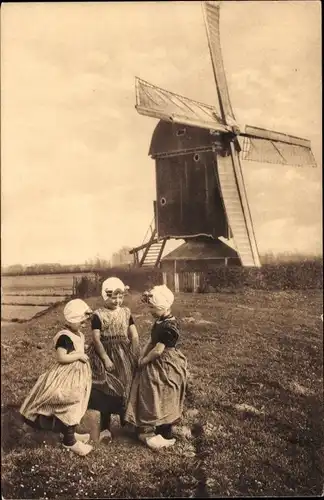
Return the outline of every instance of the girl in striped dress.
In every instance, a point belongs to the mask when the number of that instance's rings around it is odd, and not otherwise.
[[[100,440],[106,437],[110,439],[110,420],[112,412],[120,415],[121,424],[124,425],[124,412],[137,363],[139,343],[138,334],[129,308],[122,305],[124,296],[128,289],[121,280],[115,277],[109,277],[102,285],[102,296],[105,302],[104,307],[98,309],[94,312],[92,320],[93,341],[88,350],[89,357],[92,370],[92,388],[88,408],[100,411]]]
[[[172,436],[172,425],[180,419],[183,408],[187,376],[187,361],[185,356],[177,347],[180,333],[178,322],[171,312],[171,307],[174,300],[173,292],[163,285],[154,287],[151,291],[144,294],[143,301],[147,303],[151,313],[156,320],[153,326],[150,339],[138,363],[139,369],[136,374],[131,390],[126,412],[125,420],[137,427],[138,438],[151,448],[156,449],[173,445],[175,441]]]
[[[49,430],[63,434],[63,446],[75,453],[82,456],[87,455],[93,447],[87,444],[90,438],[90,434],[78,434],[74,431],[86,412],[91,388],[91,370],[87,355],[84,352],[84,335],[80,330],[90,316],[92,312],[86,303],[78,298],[67,303],[64,309],[65,328],[56,334],[54,338],[54,347],[56,351],[56,360],[46,373],[41,375],[21,407],[20,412],[26,423],[37,429]]]

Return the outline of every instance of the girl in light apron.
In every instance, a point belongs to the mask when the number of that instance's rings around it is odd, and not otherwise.
[[[90,438],[90,434],[78,434],[74,431],[86,412],[91,389],[91,370],[88,357],[84,352],[84,335],[81,330],[87,319],[91,316],[92,312],[88,305],[80,299],[74,299],[67,303],[64,309],[65,327],[56,334],[53,340],[56,358],[49,369],[39,377],[35,385],[21,407],[20,412],[26,423],[37,429],[49,430],[63,434],[63,446],[75,453],[82,456],[87,455],[93,448],[87,443]]]

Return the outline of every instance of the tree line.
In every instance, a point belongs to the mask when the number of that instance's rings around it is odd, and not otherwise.
[[[97,272],[106,270],[112,267],[130,267],[132,264],[132,257],[129,253],[130,248],[124,246],[118,251],[114,253],[109,260],[98,257],[86,260],[84,264],[76,264],[66,265],[58,263],[45,263],[28,265],[16,264],[8,266],[1,266],[1,273],[3,276],[10,275],[21,275],[44,274],[78,273],[93,272]]]

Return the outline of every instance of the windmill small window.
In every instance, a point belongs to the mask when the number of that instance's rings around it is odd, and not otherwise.
[[[166,205],[166,198],[165,197],[161,197],[160,202],[162,206]]]
[[[195,162],[198,162],[200,160],[200,156],[197,152],[196,154],[194,154],[193,158]]]
[[[176,135],[179,136],[184,136],[186,133],[186,128],[182,128],[178,130],[177,129]]]

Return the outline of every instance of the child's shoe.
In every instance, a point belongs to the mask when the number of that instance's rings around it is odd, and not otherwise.
[[[104,440],[111,440],[112,438],[111,432],[107,429],[106,429],[102,431],[101,430],[99,437],[99,442],[103,441]]]
[[[63,447],[69,450],[70,450],[80,456],[85,456],[89,453],[90,453],[93,448],[92,446],[81,442],[82,441],[76,441],[76,443],[75,444],[71,446],[67,446],[63,444]]]
[[[90,438],[90,434],[88,433],[80,434],[75,432],[74,435],[76,440],[82,442],[82,443],[87,444],[89,442]],[[60,435],[62,439],[64,437],[62,433]]]
[[[159,434],[147,439],[146,442],[147,446],[151,448],[152,449],[159,449],[169,447],[174,445],[176,441],[173,437],[173,439],[166,439],[164,438]]]
[[[88,433],[81,434],[75,433],[74,434],[76,440],[85,444],[89,442],[90,438],[90,434]]]
[[[156,435],[152,432],[149,433],[137,433],[137,436],[138,440],[145,444],[147,444],[147,441]]]

